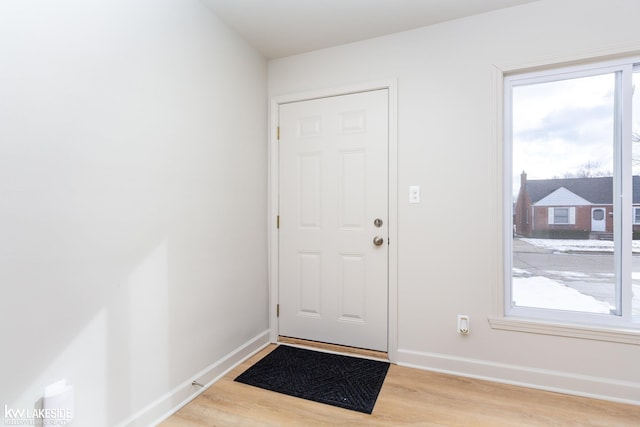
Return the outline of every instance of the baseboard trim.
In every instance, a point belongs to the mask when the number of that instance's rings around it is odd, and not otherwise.
[[[434,353],[427,353],[398,349],[398,365],[448,374],[501,383],[579,396],[635,405],[640,405],[640,384],[628,381],[614,380],[598,377],[574,374],[507,364],[495,363],[477,359],[459,357]]]
[[[156,425],[168,418],[181,408],[190,402],[221,378],[228,372],[253,355],[264,348],[269,344],[269,330],[267,330],[247,342],[225,356],[186,380],[175,388],[116,426],[119,427],[134,427]],[[205,386],[203,388],[192,384],[194,380]]]

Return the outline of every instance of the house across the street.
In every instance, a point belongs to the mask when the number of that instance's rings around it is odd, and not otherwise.
[[[614,220],[613,199],[613,177],[560,178],[537,180],[527,180],[527,174],[523,171],[521,175],[521,184],[514,210],[514,219],[515,233],[520,236],[543,238],[566,238],[593,239],[612,238]],[[640,176],[633,176],[633,226],[634,236],[640,229]]]

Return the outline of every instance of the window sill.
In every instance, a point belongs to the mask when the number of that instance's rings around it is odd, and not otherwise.
[[[511,318],[489,317],[489,323],[492,329],[505,330],[559,336],[585,339],[630,344],[640,345],[640,330],[628,329],[604,328],[548,322],[536,320],[517,318]]]

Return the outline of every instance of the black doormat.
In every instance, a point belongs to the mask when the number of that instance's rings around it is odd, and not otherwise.
[[[235,381],[288,395],[365,413],[371,414],[390,364],[385,362],[309,350],[282,345],[278,347],[236,378]]]

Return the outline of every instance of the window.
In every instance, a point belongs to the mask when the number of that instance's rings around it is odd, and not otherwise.
[[[505,317],[521,318],[640,329],[640,244],[632,238],[640,233],[640,208],[631,207],[640,201],[640,91],[634,95],[634,86],[640,86],[640,57],[633,60],[619,61],[505,76],[505,165],[505,209],[512,209],[505,225]]]
[[[592,212],[592,216],[593,220],[597,221],[601,221],[604,220],[605,216],[605,211],[602,209],[594,209]]]
[[[567,224],[575,224],[575,207],[557,207],[555,208],[548,208],[548,216],[549,220],[548,224],[556,224],[560,225]]]
[[[550,209],[553,213],[552,220],[553,218],[553,224],[569,224],[569,208],[550,208]]]

